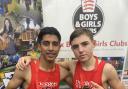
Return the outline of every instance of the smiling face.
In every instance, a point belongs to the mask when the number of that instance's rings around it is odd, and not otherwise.
[[[58,53],[60,49],[60,42],[56,35],[48,34],[47,34],[43,36],[42,39],[42,40],[39,45],[39,49],[41,52],[41,56],[42,56],[44,60],[48,61],[52,61],[51,62],[55,60],[58,55]]]

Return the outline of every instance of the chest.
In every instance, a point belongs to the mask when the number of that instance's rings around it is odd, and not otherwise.
[[[51,72],[44,71],[38,68],[34,65],[31,64],[31,79],[29,83],[30,83],[29,86],[29,88],[27,89],[58,89],[59,88],[60,78],[60,74],[59,69],[57,66],[54,71],[49,71]]]
[[[40,81],[44,81],[45,83],[45,81],[50,82],[48,81],[59,82],[60,80],[60,72],[58,71],[47,72],[39,70],[37,75],[37,79]],[[33,77],[35,77],[34,75]]]
[[[98,64],[98,65],[95,69],[86,71],[87,70],[81,69],[83,68],[79,65],[76,65],[76,68],[74,70],[73,83],[75,84],[73,84],[75,88],[73,89],[78,89],[83,87],[86,86],[92,87],[91,81],[92,81],[102,86],[103,86],[105,81],[106,81],[105,76],[103,71],[104,69],[104,64],[106,63],[100,63],[102,64]],[[92,89],[91,87],[90,89]]]

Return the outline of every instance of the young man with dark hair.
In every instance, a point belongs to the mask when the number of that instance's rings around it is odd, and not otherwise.
[[[15,89],[22,84],[23,84],[24,89],[59,89],[59,87],[60,81],[65,79],[68,75],[69,74],[68,71],[63,68],[57,64],[56,65],[55,60],[57,56],[60,49],[61,36],[57,29],[53,27],[46,27],[42,29],[41,30],[38,36],[38,48],[40,52],[40,55],[39,60],[35,60],[31,61],[29,66],[24,70],[23,71],[16,69],[13,77],[8,84],[6,88],[7,89]]]

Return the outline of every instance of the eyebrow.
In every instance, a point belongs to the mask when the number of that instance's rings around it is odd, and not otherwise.
[[[80,43],[80,44],[85,43],[90,43],[88,41],[84,41]],[[78,45],[78,44],[74,44],[74,45]]]
[[[59,41],[53,41],[43,40],[40,42],[61,42]]]

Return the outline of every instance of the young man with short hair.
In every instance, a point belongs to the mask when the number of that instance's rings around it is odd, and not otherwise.
[[[46,27],[42,29],[41,30],[38,36],[38,48],[41,54],[39,58],[39,60],[35,60],[31,61],[29,66],[24,70],[23,71],[16,69],[13,77],[8,84],[6,88],[7,89],[15,89],[22,84],[23,84],[24,89],[59,89],[59,87],[60,81],[65,79],[68,75],[69,74],[68,71],[63,68],[57,64],[56,65],[55,60],[57,56],[60,49],[61,36],[57,29],[53,27]]]

